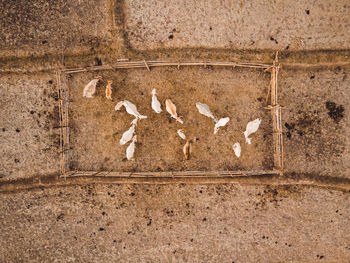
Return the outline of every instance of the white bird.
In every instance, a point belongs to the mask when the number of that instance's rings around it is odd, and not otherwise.
[[[166,105],[166,109],[171,116],[172,117],[182,124],[183,124],[183,120],[179,117],[176,111],[176,107],[174,103],[169,99],[168,99],[165,101]]]
[[[84,88],[83,93],[83,97],[90,98],[92,98],[96,90],[96,86],[99,80],[99,78],[98,78],[91,80]]]
[[[245,130],[244,134],[246,141],[247,144],[251,144],[251,138],[249,138],[249,136],[257,131],[261,122],[261,119],[259,118],[249,122],[248,123],[246,127],[246,132]]]
[[[152,92],[152,105],[151,103],[152,108],[156,113],[160,113],[162,111],[160,102],[159,101],[157,98],[156,93],[156,89],[153,89]]]
[[[123,145],[130,141],[133,137],[133,135],[135,131],[135,125],[133,124],[128,130],[124,132],[121,139],[120,140],[120,145]]]
[[[136,125],[138,120],[138,118],[135,118],[131,123],[131,125]]]
[[[237,142],[233,145],[233,149],[234,151],[236,156],[239,158],[241,154],[241,147],[239,142]]]
[[[184,134],[184,130],[182,129],[178,129],[177,132],[181,139],[182,138],[184,140],[186,140],[186,135]]]
[[[123,105],[128,113],[134,116],[139,119],[143,119],[147,118],[147,116],[141,115],[137,110],[136,106],[132,103],[126,100],[122,101],[121,101],[116,104],[115,109],[117,112]]]
[[[135,135],[132,140],[132,141],[128,147],[127,146],[126,152],[126,156],[128,160],[134,159],[133,158],[135,150],[135,142],[137,142],[137,135]]]
[[[121,101],[117,103],[115,107],[115,111],[119,111],[122,106],[124,106],[124,101]]]
[[[230,119],[229,117],[224,117],[226,118],[222,118],[217,121],[214,128],[214,134],[216,134],[218,132],[219,128],[224,126],[228,123]]]
[[[219,128],[224,126],[229,122],[230,118],[228,117],[222,118],[218,120],[212,113],[208,105],[199,102],[195,104],[198,110],[201,114],[213,119],[215,123],[214,132],[215,135],[218,132]]]
[[[217,122],[217,118],[213,115],[208,105],[206,104],[204,104],[199,102],[195,104],[197,105],[196,106],[198,110],[201,114],[213,119],[216,123]]]

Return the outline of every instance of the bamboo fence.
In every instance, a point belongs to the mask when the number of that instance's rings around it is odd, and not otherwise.
[[[163,183],[170,182],[174,178],[195,178],[199,177],[212,178],[221,178],[223,179],[233,177],[249,176],[279,174],[283,174],[283,143],[281,113],[281,108],[278,102],[278,73],[279,69],[278,56],[277,52],[273,64],[241,62],[219,61],[171,61],[130,61],[126,59],[120,60],[113,66],[97,66],[82,68],[78,68],[64,69],[56,72],[59,99],[60,121],[61,133],[60,131],[61,163],[61,175],[65,177],[74,177],[89,176],[130,178],[134,182],[139,178],[141,183],[142,178],[159,178]],[[273,170],[261,171],[180,171],[152,172],[94,171],[70,171],[69,166],[69,136],[70,132],[69,125],[69,92],[67,74],[107,70],[130,69],[144,68],[149,71],[155,67],[171,67],[173,66],[179,68],[186,66],[201,66],[206,67],[210,66],[217,67],[228,67],[237,68],[235,67],[262,69],[271,73],[271,78],[267,96],[271,98],[270,103],[267,109],[271,110],[273,125],[274,163]]]
[[[277,52],[275,59],[271,68],[271,72],[270,93],[271,101],[268,107],[271,110],[273,123],[273,130],[274,152],[274,168],[278,170],[283,175],[283,167],[284,169],[283,160],[283,143],[282,124],[281,111],[281,107],[278,103],[278,77],[279,69],[278,56]]]

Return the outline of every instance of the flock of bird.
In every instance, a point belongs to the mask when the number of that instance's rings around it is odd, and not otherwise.
[[[127,100],[124,100],[117,103],[114,110],[119,111],[124,106],[127,113],[134,116],[135,118],[131,123],[131,127],[126,131],[124,132],[120,141],[120,145],[124,145],[129,142],[130,143],[126,150],[126,156],[127,160],[132,160],[135,152],[135,144],[137,141],[137,135],[134,135],[138,120],[147,119],[147,116],[140,114],[134,104]],[[210,118],[214,121],[214,134],[218,134],[219,128],[225,126],[230,121],[230,117],[224,117],[219,119],[213,115],[208,105],[203,103],[197,102],[196,106],[200,114]],[[251,144],[251,139],[249,136],[257,131],[262,120],[258,118],[247,123],[246,129],[243,133],[247,144]],[[192,148],[192,143],[196,141],[196,138],[192,139],[187,139],[183,129],[178,129],[177,133],[181,139],[185,140],[186,142],[183,148],[183,152],[186,159],[190,159]],[[96,91],[97,84],[102,78],[98,76],[87,84],[84,88],[83,93],[83,97],[89,98],[93,98],[93,96]],[[175,104],[170,99],[166,99],[165,102],[167,112],[178,122],[182,125],[184,123],[181,117],[177,115],[177,110]],[[158,99],[156,93],[156,89],[152,89],[152,99],[151,106],[154,111],[158,114],[162,112],[161,104]],[[112,81],[108,79],[105,90],[106,98],[112,101]],[[235,142],[232,147],[235,154],[239,159],[241,153],[241,146],[239,142]]]

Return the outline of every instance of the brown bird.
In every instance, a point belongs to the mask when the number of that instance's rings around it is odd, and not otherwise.
[[[194,139],[188,140],[187,139],[186,143],[183,148],[183,152],[186,160],[189,160],[191,156],[192,150],[192,145],[195,141],[199,140],[199,139],[195,137]]]
[[[112,96],[111,98],[112,92],[112,88],[111,84],[114,82],[112,80],[108,80],[108,84],[107,84],[105,92],[106,92],[106,98],[112,100]]]
[[[173,102],[169,99],[168,99],[165,101],[166,105],[166,109],[171,116],[172,117],[182,124],[183,124],[183,121],[182,120],[178,115],[176,111],[176,107]]]

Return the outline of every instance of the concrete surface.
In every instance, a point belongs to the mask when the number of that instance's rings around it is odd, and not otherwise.
[[[280,76],[280,100],[283,107],[283,122],[285,134],[285,167],[286,172],[302,173],[308,173],[316,175],[324,175],[338,177],[345,177],[350,178],[350,142],[348,136],[350,133],[350,117],[347,111],[350,99],[350,92],[348,88],[350,84],[349,73],[349,67],[336,67],[331,69],[287,70],[282,70]]]
[[[55,172],[59,172],[60,162],[59,136],[58,103],[58,97],[55,83],[55,75],[39,73],[37,74],[4,74],[0,76],[0,153],[1,157],[0,174],[0,180],[7,180],[46,174]]]
[[[350,213],[350,205],[349,194],[317,188],[282,187],[225,185],[121,185],[89,185],[47,189],[2,195],[0,205],[0,219],[2,223],[0,227],[0,261],[6,262],[189,262],[346,262],[350,255],[350,234],[348,225]]]
[[[114,23],[112,13],[108,11],[110,8],[110,1],[103,0],[89,1],[84,0],[74,1],[51,1],[35,0],[29,1],[22,0],[20,1],[2,1],[1,6],[0,25],[0,52],[1,56],[11,56],[16,57],[20,56],[57,54],[66,53],[72,53],[81,52],[92,49],[97,49],[108,46],[112,43],[112,31]]]
[[[84,1],[33,1],[0,1],[0,210],[0,262],[9,262],[219,262],[348,262],[350,257],[349,206],[350,175],[349,118],[349,5],[348,1],[202,1],[185,2],[108,0]],[[275,50],[280,50],[281,71],[279,81],[285,148],[285,175],[246,176],[229,178],[232,184],[199,184],[200,178],[190,184],[150,185],[116,184],[133,178],[120,179],[102,176],[59,178],[60,162],[57,85],[54,72],[65,67],[69,68],[112,64],[119,58],[159,60],[164,59],[272,62]],[[227,147],[221,159],[219,148],[228,146],[245,124],[247,117],[254,118],[264,104],[268,78],[261,71],[214,69],[210,68],[163,69],[95,72],[104,76],[93,104],[89,104],[80,97],[82,86],[96,74],[92,73],[71,74],[67,76],[71,84],[71,169],[144,170],[196,168],[219,169],[266,167],[269,150],[269,135],[265,125],[254,137],[258,142],[247,156],[233,161]],[[204,125],[200,130],[199,152],[205,151],[203,159],[194,159],[191,165],[179,160],[180,140],[162,148],[154,137],[146,137],[161,129],[163,143],[176,138],[175,130],[178,126],[163,113],[158,120],[142,102],[150,102],[150,89],[157,87],[161,101],[169,95],[177,102],[179,112],[190,121],[188,128],[193,135],[197,124]],[[129,165],[122,158],[123,151],[118,144],[122,129],[132,119],[123,112],[107,112],[119,99],[134,99],[157,125],[152,129],[146,121],[140,123],[140,131],[145,131],[135,157],[151,155],[157,159],[162,153],[167,162],[135,162]],[[221,116],[228,111],[236,121],[221,130],[223,136],[217,141],[212,136],[212,124],[203,115],[197,122],[188,107],[198,98],[228,104],[228,109],[212,105],[213,111]],[[103,88],[108,78],[115,80],[116,90],[113,103],[103,100]],[[159,152],[146,144],[146,138],[152,138],[154,147],[160,147]],[[211,145],[211,151],[203,147],[206,137]]]
[[[349,48],[349,40],[350,6],[348,0],[334,1],[321,0],[315,1],[305,1],[301,0],[295,1],[282,0],[274,1],[266,0],[242,1],[213,1],[209,0],[193,1],[179,1],[153,0],[151,1],[125,1],[126,26],[131,46],[137,49],[176,48],[202,47],[213,48],[256,49],[290,50],[339,49]]]

